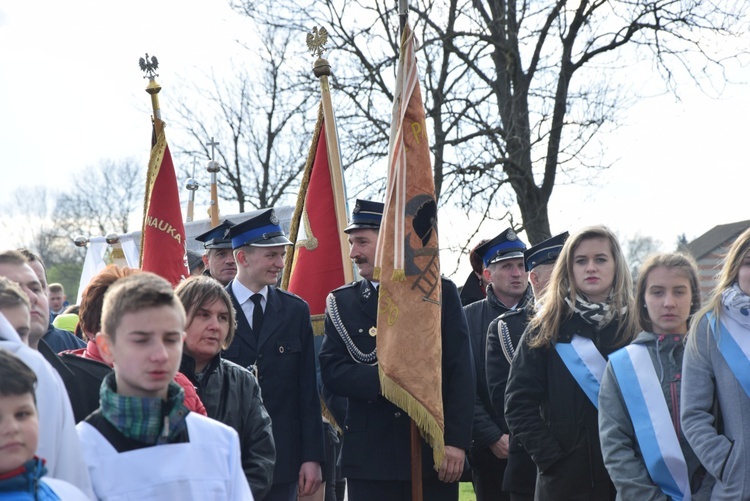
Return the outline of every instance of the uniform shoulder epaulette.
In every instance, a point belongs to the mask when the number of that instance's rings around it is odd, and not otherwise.
[[[358,281],[354,281],[339,287],[333,290],[332,292],[336,292],[344,290],[350,289],[356,286],[361,282]]]
[[[297,295],[293,293],[286,290],[280,289],[277,288],[276,291],[285,295],[293,298],[300,301],[305,302],[304,299]]]
[[[505,312],[498,316],[499,321],[500,320],[505,320],[505,319],[521,313],[525,313],[525,308],[520,308],[522,309],[517,309],[509,310]]]

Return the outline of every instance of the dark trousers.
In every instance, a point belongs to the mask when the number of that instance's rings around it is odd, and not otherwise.
[[[288,483],[284,483],[274,484],[270,492],[262,501],[297,501],[297,492],[298,482],[290,482]]]
[[[347,482],[349,501],[411,501],[411,481],[385,481],[353,479],[349,478]],[[428,501],[458,501],[458,482],[448,483],[442,482],[436,478],[424,478],[423,483],[423,500]]]
[[[502,486],[505,469],[507,464],[507,460],[498,459],[489,448],[472,452],[471,465],[472,481],[477,501],[510,501],[510,494],[502,491]]]

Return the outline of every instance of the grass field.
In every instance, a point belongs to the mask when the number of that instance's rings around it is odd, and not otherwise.
[[[459,501],[476,501],[476,499],[471,482],[462,482],[459,486]]]

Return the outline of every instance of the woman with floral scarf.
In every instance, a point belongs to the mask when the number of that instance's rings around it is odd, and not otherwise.
[[[697,313],[688,338],[683,364],[681,419],[685,436],[708,473],[717,479],[711,494],[711,500],[729,500],[750,499],[750,478],[747,474],[750,463],[750,408],[750,330],[750,228],[738,237],[729,249],[714,292],[706,306]]]
[[[620,246],[614,234],[604,226],[586,227],[569,237],[553,270],[549,285],[539,302],[545,307],[534,316],[522,338],[512,363],[505,397],[505,416],[512,435],[516,435],[538,467],[535,500],[615,500],[615,489],[604,466],[599,443],[597,406],[599,385],[609,354],[630,342],[634,333],[632,314],[632,280]]]

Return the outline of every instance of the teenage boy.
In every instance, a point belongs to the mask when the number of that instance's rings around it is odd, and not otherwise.
[[[36,408],[35,387],[37,379],[33,371],[19,359],[6,350],[0,349],[0,498],[4,499],[65,500],[76,501],[88,499],[78,488],[62,480],[43,478],[47,471],[44,460],[35,456],[39,438],[39,421]]]
[[[105,294],[102,315],[102,330],[95,338],[102,357],[115,369],[103,381],[100,393],[100,408],[77,426],[85,458],[97,498],[202,500],[211,499],[252,500],[252,495],[241,466],[239,438],[232,428],[188,410],[184,403],[184,392],[173,380],[181,361],[186,317],[183,307],[167,281],[151,273],[139,273],[118,280]]]

